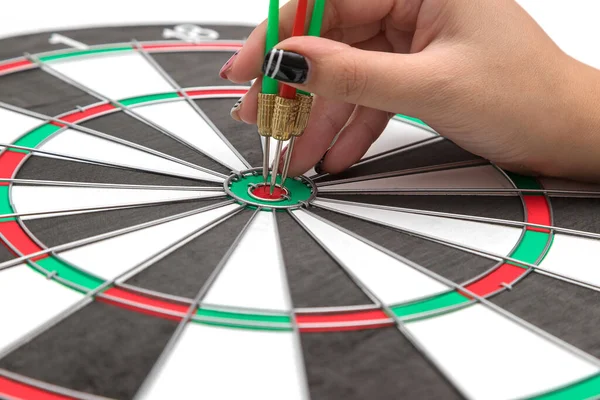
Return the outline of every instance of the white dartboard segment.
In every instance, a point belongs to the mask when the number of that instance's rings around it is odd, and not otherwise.
[[[149,400],[180,399],[194,398],[219,399],[303,400],[307,399],[300,355],[292,332],[269,331],[226,328],[192,323],[188,323],[172,350],[152,380],[148,384],[140,398]]]
[[[223,268],[203,300],[203,304],[217,305],[241,308],[249,308],[273,310],[287,312],[291,309],[287,284],[284,274],[283,260],[279,252],[275,251],[279,245],[276,233],[276,224],[274,216],[271,212],[259,212],[252,221],[238,244],[227,260]],[[263,255],[263,250],[268,252]]]
[[[478,304],[460,310],[432,318],[406,324],[407,329],[453,382],[471,399],[492,400],[503,400],[524,398],[569,384],[600,372],[597,366],[508,318],[483,305]]]
[[[234,204],[224,206],[167,222],[162,223],[63,252],[59,252],[58,256],[69,263],[83,270],[106,280],[114,279],[164,249],[177,243],[188,235],[217,219],[222,217],[240,207]]]
[[[537,269],[562,276],[577,281],[595,286],[600,288],[600,269],[596,260],[589,255],[600,254],[600,240],[596,239],[581,237],[558,233],[555,233],[553,239],[552,246],[543,260],[539,265]]]
[[[442,171],[428,172],[375,179],[367,179],[355,182],[341,183],[337,184],[334,182],[319,187],[320,192],[343,190],[368,190],[421,189],[494,189],[503,188],[508,189],[513,187],[506,178],[491,165],[480,166],[450,169]]]
[[[11,196],[15,212],[22,214],[43,213],[35,215],[20,217],[25,220],[53,216],[58,214],[42,214],[48,212],[67,211],[84,208],[130,206],[141,204],[147,204],[208,198],[223,196],[224,192],[214,191],[184,190],[111,188],[76,187],[56,186],[36,186],[12,185]]]
[[[35,271],[29,266],[23,264],[0,271],[0,318],[2,325],[0,332],[0,352],[22,337],[48,322],[70,307],[74,305],[83,298],[82,294],[59,284],[55,281],[46,279],[45,276]]]
[[[305,173],[303,174],[308,177],[312,177],[316,175],[317,175],[317,173],[314,168],[314,167],[312,168]]]
[[[123,166],[153,172],[164,173],[184,178],[196,179],[213,182],[220,182],[224,180],[217,176],[134,148],[108,140],[83,133],[70,129],[66,129],[41,145],[40,149],[61,155],[84,158],[117,166]],[[35,155],[44,156],[41,152]]]
[[[184,101],[149,104],[143,105],[135,108],[136,113],[158,125],[192,146],[233,169],[240,171],[248,168],[234,152],[202,117],[193,109],[191,105]]]
[[[378,208],[362,205],[358,203],[331,201],[319,198],[312,203],[330,210],[347,214],[362,219],[422,234],[430,238],[440,239],[462,245],[470,249],[482,251],[501,256],[508,256],[520,239],[522,230],[518,228],[486,223],[434,216],[415,214],[387,209]]]
[[[297,210],[292,212],[310,233],[314,235],[326,248],[330,250],[347,269],[379,299],[385,304],[390,305],[403,303],[450,290],[450,288],[377,249],[359,240],[303,210]]]
[[[0,120],[1,124],[0,137],[0,142],[7,144],[12,143],[25,134],[46,122],[43,120],[9,110],[0,107]]]
[[[379,138],[374,142],[366,153],[362,158],[367,158],[391,151],[423,140],[432,138],[438,136],[435,134],[425,129],[408,123],[398,119],[391,119],[387,126]]]
[[[151,94],[172,92],[173,88],[147,60],[140,53],[129,51],[123,52],[111,52],[103,54],[84,57],[68,57],[47,62],[50,67],[70,79],[100,94],[113,100],[117,100]]]

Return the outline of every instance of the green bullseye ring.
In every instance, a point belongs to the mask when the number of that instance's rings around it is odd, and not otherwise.
[[[276,201],[264,200],[251,196],[249,192],[249,187],[253,185],[258,185],[263,183],[262,169],[257,168],[252,170],[242,171],[239,175],[233,174],[224,182],[224,188],[228,195],[239,202],[251,206],[259,206],[268,209],[291,209],[300,207],[314,198],[316,194],[316,187],[312,181],[305,177],[291,178],[287,178],[284,186],[287,190],[289,199],[283,199]],[[280,185],[280,177],[277,177],[277,184]]]

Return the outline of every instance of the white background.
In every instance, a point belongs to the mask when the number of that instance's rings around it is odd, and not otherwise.
[[[205,22],[225,22],[257,25],[267,16],[268,0],[177,0],[173,1],[147,0],[105,0],[97,1],[75,0],[4,0],[0,17],[0,38],[17,34],[66,28],[130,24],[166,24],[188,22],[200,23]],[[600,0],[519,0],[518,1],[568,54],[590,65],[600,68]],[[475,1],[494,1],[492,0],[471,0]],[[281,0],[282,5],[288,0]]]

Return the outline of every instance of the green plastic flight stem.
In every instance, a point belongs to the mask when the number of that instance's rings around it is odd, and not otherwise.
[[[320,37],[321,33],[324,15],[326,0],[315,0],[315,2],[311,19],[308,31],[308,36]],[[297,91],[300,93],[306,95],[310,95],[310,93],[300,90]]]
[[[279,42],[279,0],[270,0],[267,27],[265,50],[265,55],[269,53]],[[262,93],[267,94],[278,94],[278,81],[265,76],[262,83]]]
[[[310,23],[308,31],[308,36],[320,37],[321,31],[323,22],[325,5],[327,0],[316,0],[314,5],[313,12]]]

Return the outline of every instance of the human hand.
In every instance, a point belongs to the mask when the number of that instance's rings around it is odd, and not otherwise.
[[[297,140],[289,171],[291,177],[305,172],[321,160],[335,136],[340,135],[319,166],[323,172],[338,173],[357,162],[384,130],[390,118],[397,113],[419,118],[456,144],[509,170],[516,172],[593,180],[600,179],[600,84],[600,72],[574,60],[562,52],[526,12],[514,0],[477,1],[465,0],[329,0],[325,10],[322,37],[290,37],[296,4],[294,0],[281,8],[280,35],[285,39],[276,48],[286,50],[280,73],[274,78],[316,95],[310,122],[303,136]],[[232,116],[250,124],[256,124],[257,102],[263,70],[266,23],[262,23],[252,34],[240,52],[221,70],[221,76],[238,83],[258,78],[240,105],[233,110]],[[303,71],[290,69],[289,60],[306,67]]]

